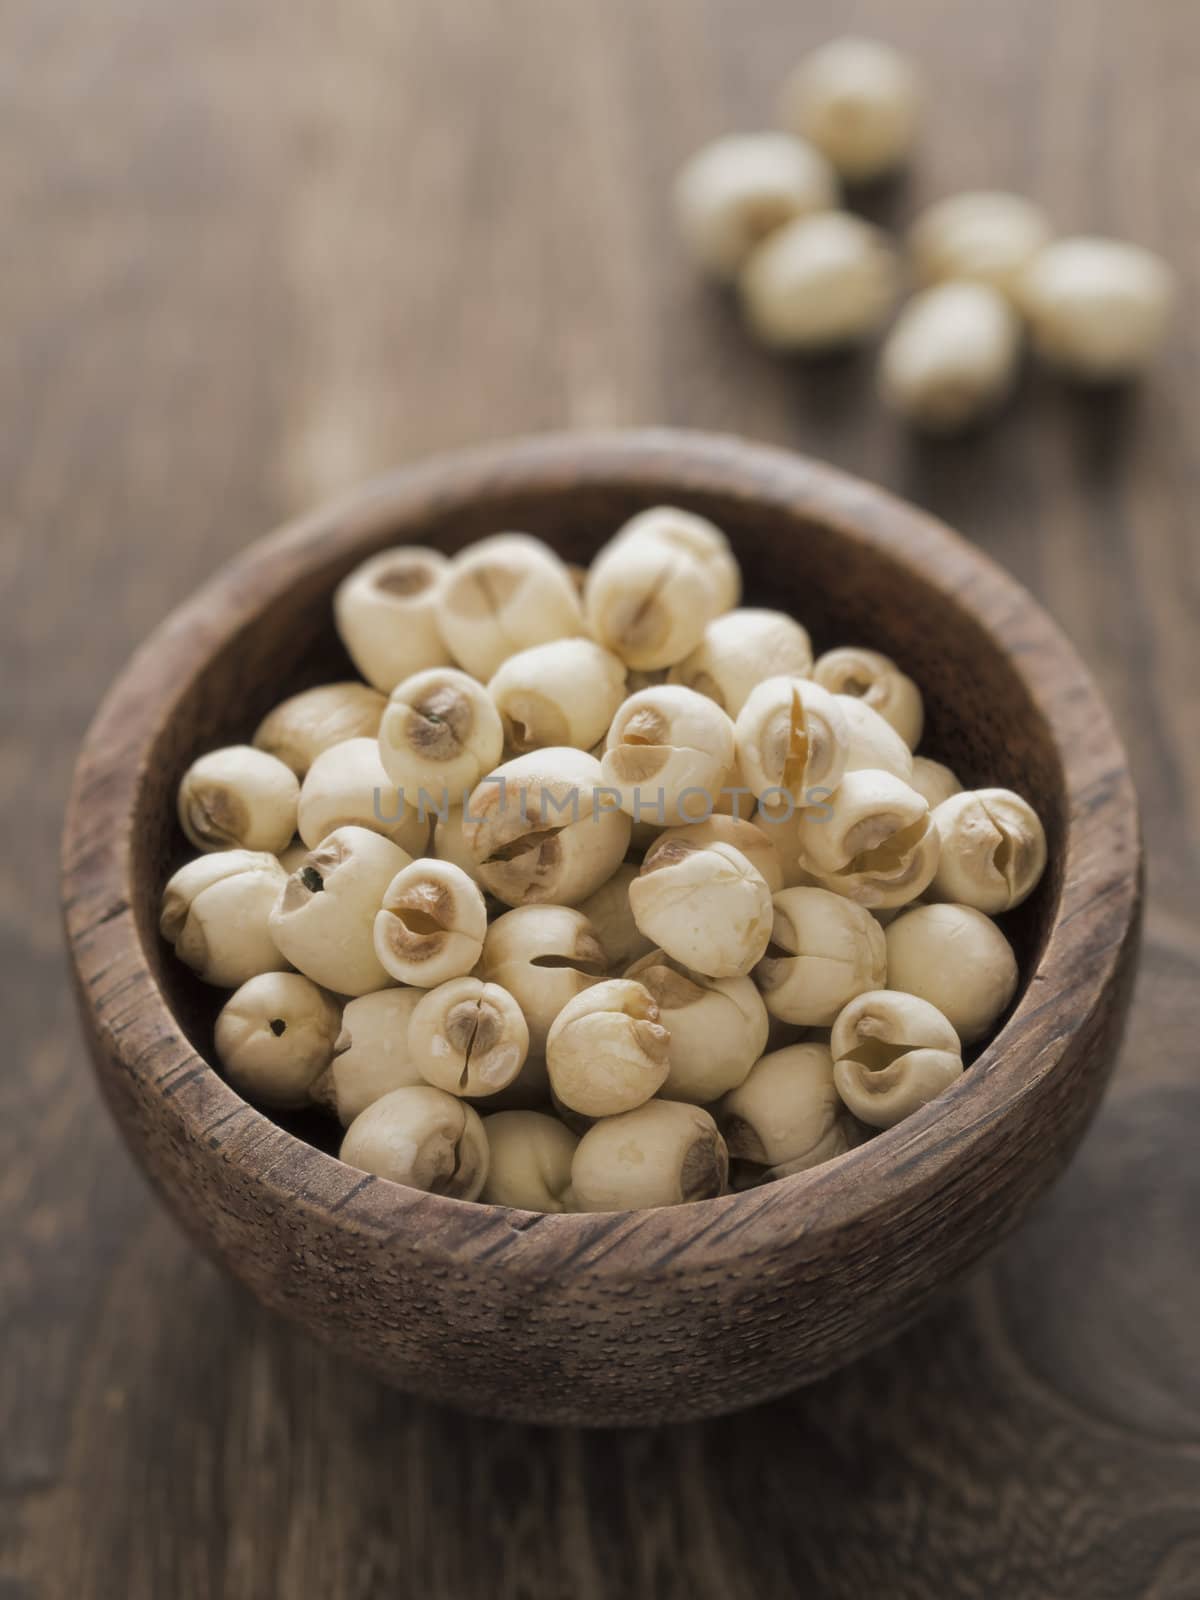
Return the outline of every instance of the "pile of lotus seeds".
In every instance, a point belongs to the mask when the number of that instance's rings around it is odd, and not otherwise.
[[[304,690],[272,709],[247,744],[218,749],[195,760],[178,787],[178,820],[198,854],[168,881],[160,931],[202,981],[233,990],[215,1022],[215,1050],[229,1083],[264,1108],[325,1107],[345,1128],[340,1156],[353,1167],[432,1193],[541,1211],[616,1211],[704,1199],[826,1163],[925,1105],[962,1075],[962,1049],[986,1038],[1014,996],[1018,963],[995,918],[1027,898],[1046,866],[1044,829],[1028,802],[1003,787],[965,792],[946,766],[914,753],[924,724],[919,687],[884,654],[851,645],[814,658],[806,628],[780,611],[740,608],[741,576],[727,538],[709,520],[660,506],[625,524],[582,572],[528,534],[499,533],[448,558],[430,548],[390,548],[356,568],[335,591],[336,630],[363,679]]]
[[[867,39],[841,38],[810,54],[788,79],[780,102],[783,131],[723,137],[701,150],[679,174],[674,204],[683,241],[701,267],[718,280],[736,284],[747,324],[759,340],[778,349],[811,352],[861,343],[881,331],[897,302],[902,276],[899,254],[884,232],[840,207],[840,186],[885,177],[906,163],[912,153],[920,112],[920,80],[910,61],[889,46]],[[1017,194],[980,190],[934,203],[912,226],[908,239],[910,266],[919,291],[904,306],[883,343],[877,370],[882,401],[915,425],[933,432],[955,432],[997,411],[1016,383],[1026,333],[1036,354],[1067,377],[1086,382],[1126,381],[1144,370],[1164,340],[1174,295],[1172,274],[1160,259],[1139,246],[1096,236],[1054,238],[1049,221],[1037,206]]]

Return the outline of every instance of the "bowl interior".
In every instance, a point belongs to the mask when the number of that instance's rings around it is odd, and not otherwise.
[[[1066,806],[1063,771],[1049,727],[1003,644],[932,575],[914,567],[899,540],[889,549],[886,524],[866,538],[852,520],[814,514],[800,505],[757,502],[737,492],[675,483],[666,469],[660,483],[586,482],[573,488],[492,484],[472,495],[431,500],[416,517],[372,516],[352,550],[316,521],[293,576],[270,587],[254,617],[221,640],[200,673],[183,685],[159,727],[137,790],[132,869],[141,936],[166,999],[198,1054],[211,1062],[213,1021],[226,995],[196,981],[156,935],[158,905],[166,878],[191,852],[176,823],[173,798],[180,776],[196,755],[221,744],[248,741],[260,716],[285,696],[310,685],[353,674],[331,624],[332,587],[359,559],[392,542],[418,542],[450,552],[498,530],[519,529],[541,536],[567,560],[585,563],[625,519],[649,505],[668,501],[711,518],[729,534],[743,568],[746,604],[788,611],[809,627],[817,652],[845,642],[869,646],[891,654],[922,688],[927,716],[921,752],[949,764],[967,787],[989,784],[1011,787],[1027,797],[1044,820],[1051,864],[1034,896],[1001,922],[1017,953],[1024,989],[1049,935],[1060,893]],[[322,1117],[279,1117],[280,1124],[327,1150],[335,1149],[339,1130]]]

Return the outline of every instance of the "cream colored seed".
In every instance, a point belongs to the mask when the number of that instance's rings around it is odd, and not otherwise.
[[[307,1105],[313,1085],[329,1066],[340,1025],[340,1007],[333,998],[299,973],[273,972],[258,975],[241,986],[222,1008],[215,1025],[215,1050],[229,1082],[252,1102],[273,1108],[292,1109]]]
[[[619,657],[629,668],[643,670],[666,668],[683,659],[701,642],[706,624],[726,607],[723,603],[726,580],[709,560],[663,537],[632,538],[622,532],[598,553],[590,568],[585,591],[585,609],[588,626],[596,640]]]
[[[771,677],[752,690],[735,723],[736,747],[742,777],[752,792],[769,810],[811,806],[837,787],[844,773],[850,736],[849,726],[835,696],[806,678]]]
[[[214,851],[235,848],[274,853],[285,848],[296,831],[299,786],[294,773],[277,758],[246,744],[215,750],[193,761],[180,783],[177,804],[179,822],[190,842],[199,850]]]
[[[539,1212],[560,1213],[567,1209],[572,1162],[579,1139],[553,1116],[527,1110],[511,1110],[484,1117],[483,1122],[490,1149],[489,1173],[480,1198],[486,1203]]]
[[[463,870],[475,882],[481,885],[478,865],[467,846],[464,834],[464,811],[462,807],[447,807],[442,814],[435,815],[431,843],[431,853],[435,858],[449,862]]]
[[[889,657],[880,652],[857,647],[841,647],[825,653],[814,663],[813,676],[817,683],[835,695],[851,695],[861,698],[893,727],[912,751],[920,741],[924,720],[922,696],[914,681],[901,671]]]
[[[760,1058],[743,1083],[723,1098],[714,1112],[732,1158],[765,1168],[787,1163],[793,1172],[815,1167],[845,1152],[848,1146],[842,1105],[834,1084],[834,1064],[829,1048],[819,1043],[801,1043],[776,1050]]]
[[[363,1110],[394,1089],[424,1083],[410,1053],[408,1035],[411,1015],[425,991],[411,988],[381,989],[348,1001],[343,1008],[341,1025],[328,1071],[313,1085],[312,1100],[332,1111],[344,1127],[349,1125]]]
[[[848,728],[845,771],[870,769],[889,772],[911,784],[914,758],[909,747],[887,720],[863,699],[853,695],[837,694],[835,698]]]
[[[1034,809],[1020,796],[1004,788],[988,788],[958,793],[938,805],[932,815],[941,843],[937,870],[931,885],[931,898],[956,902],[993,916],[1019,906],[1035,889],[1046,866],[1047,848],[1043,826]]]
[[[622,969],[650,951],[654,947],[637,927],[629,901],[629,886],[638,877],[639,867],[633,864],[622,864],[610,879],[577,908],[588,920],[602,946],[609,966],[614,969]]]
[[[444,638],[460,667],[486,683],[509,657],[532,646],[584,633],[580,601],[568,569],[547,545],[525,534],[501,534],[469,546],[454,558],[439,595],[438,622]]]
[[[747,817],[718,814],[704,820],[665,830],[653,842],[681,841],[693,847],[701,847],[716,843],[723,843],[737,849],[761,875],[772,895],[784,887],[784,872],[779,853],[769,827],[760,828]]]
[[[884,933],[871,913],[847,899],[819,888],[792,888],[774,896],[774,922],[771,946],[753,973],[771,1015],[787,1023],[803,1026],[830,1026],[844,1006],[858,994],[883,987],[887,977],[887,952]]]
[[[720,137],[696,153],[679,173],[674,186],[674,209],[680,235],[695,261],[714,278],[732,280],[754,247],[776,228],[797,217],[833,207],[838,203],[838,180],[826,158],[810,144],[785,134],[766,133]]]
[[[603,1119],[584,1134],[573,1157],[571,1179],[572,1209],[582,1212],[613,1212],[671,1205],[712,1198],[724,1192],[728,1174],[728,1155],[713,1118],[699,1107],[677,1102],[653,1100],[627,1113]]]
[[[969,426],[998,409],[1016,384],[1021,348],[1021,325],[1016,313],[1002,292],[980,283],[948,282],[924,290],[909,301],[894,324],[882,348],[879,366],[879,390],[884,403],[916,426],[935,433],[953,433]]]
[[[658,1093],[665,1099],[705,1105],[743,1081],[768,1044],[769,1019],[762,999],[750,978],[710,978],[689,970],[657,949],[629,967],[625,977],[643,984],[658,1007],[661,1020],[669,1035],[669,1073]]]
[[[440,552],[418,547],[399,547],[381,552],[356,568],[335,590],[333,608],[338,634],[359,672],[378,690],[388,694],[398,682],[419,671],[449,662],[450,657],[437,626],[437,601],[448,562]]]
[[[714,587],[717,610],[722,612],[737,607],[741,594],[741,572],[728,538],[717,525],[701,516],[667,504],[650,508],[635,515],[619,529],[606,549],[622,544],[639,547],[654,543],[689,557],[703,567]]]
[[[620,792],[622,808],[638,821],[647,816],[660,823],[677,824],[690,818],[709,816],[731,773],[735,758],[734,727],[728,716],[712,701],[690,689],[672,685],[645,689],[627,699],[614,716],[601,766],[602,782]]]
[[[614,978],[591,987],[567,1003],[551,1025],[546,1043],[546,1055],[552,1091],[565,1106],[586,1116],[609,1117],[635,1108],[656,1093],[667,1077],[669,1066],[669,1036],[649,991],[640,983]]]
[[[937,202],[920,214],[909,233],[910,254],[918,279],[927,284],[954,280],[978,282],[1012,296],[1024,268],[1049,241],[1052,229],[1044,213],[1030,201],[1019,195],[997,191],[966,192]]]
[[[630,839],[630,821],[611,794],[605,795],[600,763],[588,753],[565,746],[531,752],[499,766],[470,796],[464,821],[464,840],[477,866],[480,880],[491,893],[510,906],[544,902],[568,904],[586,899],[611,877],[624,858]]]
[[[954,1027],[934,1006],[916,996],[890,991],[871,991],[852,1000],[835,1021],[831,1036],[835,1085],[844,1104],[862,1122],[877,1128],[891,1127],[940,1094],[962,1075],[961,1045]]]
[[[714,977],[746,976],[765,952],[772,926],[771,894],[761,874],[739,850],[722,842],[696,847],[683,838],[655,845],[630,889],[631,905],[638,928],[660,948],[689,969]]]
[[[776,812],[759,804],[754,813],[751,824],[773,847],[782,880],[778,885],[767,879],[774,895],[781,888],[806,887],[816,886],[816,880],[803,863],[800,833],[804,817],[804,810]]]
[[[182,866],[164,886],[159,928],[164,939],[173,945],[176,955],[203,981],[218,987],[237,988],[259,974],[281,970],[288,964],[269,930],[269,918],[287,878],[274,854],[231,850],[208,853]]]
[[[962,785],[949,767],[927,757],[915,756],[913,760],[911,777],[909,781],[912,787],[925,798],[931,809],[935,809],[941,802],[962,791]]]
[[[428,817],[422,817],[416,804],[408,803],[388,777],[380,758],[378,739],[361,737],[345,741],[323,751],[314,761],[301,786],[298,813],[298,832],[310,849],[316,848],[330,833],[346,825],[374,831],[414,857],[424,854],[430,829]]]
[[[1011,945],[997,926],[982,913],[967,906],[949,903],[921,906],[905,912],[887,928],[887,987],[910,993],[930,1002],[951,1022],[964,1044],[983,1039],[1009,1004],[1017,987],[1018,969]]]
[[[410,859],[398,846],[365,828],[346,826],[333,831],[285,883],[269,922],[271,933],[283,956],[313,981],[340,994],[356,996],[387,986],[392,980],[375,953],[372,932],[373,921],[389,883]]]
[[[864,770],[847,773],[838,789],[821,807],[802,813],[799,831],[802,863],[818,881],[819,885],[871,909],[882,909],[907,903],[923,893],[934,877],[939,855],[939,835],[926,802],[916,791],[890,773]]]
[[[343,1140],[339,1158],[349,1166],[422,1191],[461,1200],[478,1200],[487,1177],[489,1158],[488,1142],[480,1118],[470,1105],[434,1087],[422,1085],[395,1089],[372,1104],[353,1121]]]
[[[515,1083],[528,1053],[530,1031],[515,998],[499,986],[468,975],[452,979],[429,991],[415,1007],[409,1029],[410,1054],[426,1082],[459,1096],[487,1097]]]
[[[915,143],[920,111],[920,83],[911,61],[889,45],[870,39],[844,35],[807,54],[787,80],[781,99],[781,119],[785,126],[821,149],[841,176],[851,183],[865,182],[891,172],[906,162]]]
[[[708,696],[731,717],[736,718],[751,691],[762,681],[774,676],[807,677],[811,671],[813,660],[811,642],[806,630],[789,615],[771,610],[735,609],[709,622],[701,643],[685,659],[669,670],[669,681]]]
[[[435,811],[462,805],[468,792],[500,762],[504,737],[501,719],[486,689],[466,673],[453,668],[436,668],[405,680],[392,692],[379,731],[379,755],[388,778],[409,806]]]
[[[490,925],[485,939],[480,968],[483,978],[498,984],[514,996],[529,1024],[531,1052],[543,1054],[549,1028],[569,1000],[603,980],[609,965],[605,951],[587,917],[581,911],[561,906],[530,905],[507,912]]]
[[[738,281],[742,305],[750,330],[766,345],[786,350],[817,351],[856,343],[871,337],[885,321],[898,292],[898,267],[894,251],[882,231],[847,213],[829,212],[789,223],[769,237],[750,257]]]
[[[450,863],[425,858],[408,864],[390,881],[373,922],[374,949],[381,964],[396,981],[428,989],[470,972],[479,960],[487,927],[487,912],[481,890],[467,874]]]
[[[573,638],[538,645],[509,657],[492,677],[487,689],[502,719],[506,744],[518,754],[550,746],[569,746],[589,750],[602,740],[624,697],[626,674],[622,660],[590,639]]]
[[[378,691],[359,682],[339,682],[319,686],[293,696],[279,704],[260,722],[253,739],[254,746],[281,760],[302,780],[314,759],[326,749],[352,738],[377,736],[387,699]]]
[[[1159,258],[1138,246],[1101,238],[1079,237],[1058,240],[1045,248],[1029,264],[1019,280],[1018,299],[1030,325],[1031,338],[1036,352],[1071,376],[1085,381],[1106,382],[1136,377],[1149,365],[1165,341],[1176,293],[1173,275]]]

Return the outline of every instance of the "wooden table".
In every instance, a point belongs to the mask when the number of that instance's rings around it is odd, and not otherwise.
[[[1196,299],[1200,262],[1200,20],[1194,0],[874,1],[838,6],[768,0],[340,0],[338,4],[49,0],[6,12],[0,106],[2,513],[3,852],[0,869],[7,1049],[0,1158],[0,1600],[348,1600],[352,1597],[834,1596],[1185,1600],[1200,1595],[1200,1364],[1197,1360],[1200,1082],[1200,693]],[[1151,896],[1144,969],[1123,1067],[1102,1116],[1067,1180],[996,1262],[904,1342],[790,1401],[702,1427],[587,1435],[485,1425],[377,1388],[259,1311],[191,1251],[149,1197],[98,1104],[63,983],[53,856],[74,748],[102,688],[137,640],[218,561],[286,515],[378,468],[459,442],[546,428],[654,422],[736,430],[831,458],[931,507],[1009,565],[1053,610],[1099,675],[1129,742],[1146,810]],[[910,184],[871,203],[885,221],[956,187],[1010,186],[1043,200],[1065,230],[1117,231],[1167,254],[1186,291],[1173,349],[1140,394],[1082,397],[1037,378],[997,428],[961,444],[915,444],[873,401],[869,357],[804,371],[751,348],[727,306],[696,282],[673,246],[664,200],[672,169],[705,136],[765,121],[781,70],[806,46],[849,24],[903,42],[925,63],[931,88],[927,140]]]

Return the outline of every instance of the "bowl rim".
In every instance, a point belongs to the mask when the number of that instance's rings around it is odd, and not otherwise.
[[[877,486],[791,451],[734,437],[668,429],[537,435],[440,455],[387,473],[260,539],[225,565],[162,622],[130,660],[101,703],[81,746],[63,833],[63,916],[74,981],[95,1044],[127,1074],[171,1136],[234,1166],[239,1180],[262,1186],[273,1208],[297,1206],[375,1240],[457,1268],[503,1258],[504,1270],[544,1278],[577,1263],[599,1277],[715,1270],[802,1237],[814,1255],[831,1233],[862,1228],[901,1202],[935,1196],[1014,1105],[1074,1066],[1069,1042],[1098,1013],[1136,928],[1140,901],[1141,845],[1135,794],[1124,751],[1107,708],[1073,647],[1017,580],[938,520]],[[1061,886],[1044,948],[1011,1016],[964,1077],[932,1104],[833,1163],[761,1188],[690,1205],[619,1213],[541,1214],[427,1195],[357,1171],[284,1130],[242,1099],[191,1046],[160,989],[133,910],[132,819],[153,747],[190,679],[264,607],[314,567],[391,542],[418,542],[420,522],[496,491],[562,493],[566,474],[576,486],[616,484],[656,500],[711,493],[826,523],[867,553],[880,550],[972,615],[1002,646],[1047,723],[1061,766],[1066,802]],[[1086,935],[1075,913],[1103,898],[1111,935],[1100,951]],[[1031,1056],[1008,1048],[1016,1035],[1055,1006],[1054,1026]],[[619,1248],[636,1234],[637,1252]]]

